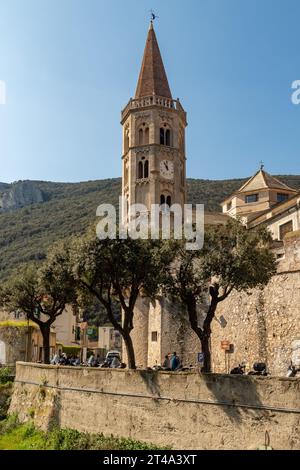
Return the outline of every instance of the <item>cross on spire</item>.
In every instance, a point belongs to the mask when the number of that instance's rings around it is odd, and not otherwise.
[[[260,164],[260,170],[263,170],[265,165],[264,164],[264,163],[261,159]]]

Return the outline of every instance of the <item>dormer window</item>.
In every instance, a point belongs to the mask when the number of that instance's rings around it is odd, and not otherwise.
[[[289,196],[288,194],[284,193],[277,193],[277,202],[283,202],[287,200],[288,200]]]
[[[251,195],[246,195],[245,198],[245,203],[252,203],[257,202],[259,198],[258,194],[249,194]]]

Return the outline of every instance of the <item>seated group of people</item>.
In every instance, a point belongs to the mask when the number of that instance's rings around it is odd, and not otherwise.
[[[116,368],[126,368],[126,364],[122,363],[118,357],[110,357],[104,360],[105,361],[101,360],[99,355],[96,356],[93,354],[90,355],[86,363],[82,363],[79,357],[72,355],[68,355],[64,353],[55,353],[52,358],[50,362],[53,365],[68,365],[75,366],[86,365],[90,367]]]
[[[172,352],[174,353],[171,355],[166,355],[163,363],[161,367],[164,371],[165,370],[173,371],[181,369],[182,365],[179,357],[176,352]]]
[[[95,357],[93,354],[89,357],[87,365],[91,367],[113,368],[125,368],[127,364],[122,363],[118,357],[117,356],[111,357],[108,358],[103,361],[100,361],[100,356],[98,355]]]
[[[72,355],[68,355],[65,353],[56,353],[51,360],[51,364],[56,365],[64,365],[79,366],[81,363],[80,358],[77,356]]]

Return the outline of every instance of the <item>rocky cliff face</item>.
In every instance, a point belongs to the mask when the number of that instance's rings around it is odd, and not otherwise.
[[[4,189],[2,185],[0,188],[0,213],[5,212],[11,211],[31,204],[40,203],[45,201],[45,197],[41,190],[31,181],[19,181],[8,185]]]
[[[1,183],[0,181],[0,192],[1,192],[9,188],[10,185],[7,183]]]

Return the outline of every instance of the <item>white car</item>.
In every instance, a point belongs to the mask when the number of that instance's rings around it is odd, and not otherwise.
[[[113,350],[111,350],[107,352],[105,360],[106,361],[110,363],[111,363],[114,358],[117,358],[121,363],[121,353],[119,351]]]

